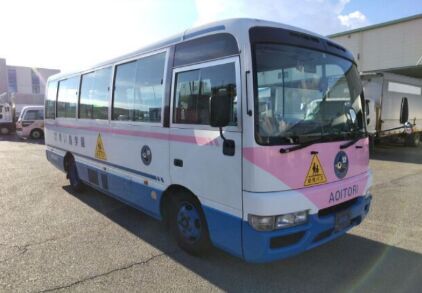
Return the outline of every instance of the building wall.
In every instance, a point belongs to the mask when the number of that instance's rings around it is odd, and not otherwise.
[[[422,65],[422,16],[410,20],[377,27],[353,31],[349,33],[341,34],[330,36],[330,38],[352,51],[357,61],[360,71],[366,72],[369,71],[377,71],[386,69],[406,67],[411,66]]]
[[[41,68],[35,68],[19,66],[11,66],[7,65],[6,60],[0,58],[0,95],[3,93],[7,93],[7,97],[3,97],[0,101],[6,99],[5,101],[9,101],[13,100],[17,110],[26,105],[42,105],[43,103],[47,78],[52,75],[60,72],[61,70]],[[13,68],[16,72],[16,76],[17,92],[11,92],[9,88],[8,70]],[[34,94],[33,90],[32,71],[38,76],[39,82],[39,92]]]
[[[8,91],[8,78],[7,71],[6,60],[1,58],[0,59],[0,95]]]
[[[40,80],[40,90],[39,94],[43,95],[45,92],[45,87],[48,77],[52,75],[60,72],[59,70],[38,68],[33,69],[28,67],[14,66],[6,66],[10,69],[15,69],[17,77],[17,93],[22,94],[33,94],[32,75],[33,70]]]

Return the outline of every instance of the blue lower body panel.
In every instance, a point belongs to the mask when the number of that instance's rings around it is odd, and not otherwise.
[[[100,191],[148,214],[158,219],[161,219],[160,206],[160,202],[163,191],[151,187],[131,180],[132,179],[104,172],[100,169],[77,162],[76,163],[79,178],[88,185]],[[64,172],[64,157],[48,150],[46,150],[46,154],[47,160],[60,170]]]
[[[163,191],[151,187],[131,180],[132,179],[104,172],[100,169],[77,162],[77,168],[80,179],[92,187],[111,196],[158,219],[161,219],[160,206],[160,202]]]
[[[211,240],[214,245],[229,253],[242,258],[250,262],[268,262],[283,259],[311,249],[345,234],[348,230],[357,225],[365,218],[369,210],[372,196],[356,198],[351,205],[347,207],[351,220],[351,225],[341,230],[335,229],[336,210],[322,215],[314,214],[309,216],[309,220],[306,224],[294,227],[267,232],[256,231],[247,222],[239,218],[206,206],[203,207]],[[161,220],[160,203],[163,191],[132,181],[131,179],[104,172],[103,170],[77,162],[76,163],[79,177],[87,184],[111,196],[156,218]],[[64,157],[47,150],[46,154],[49,161],[60,170],[64,171]]]
[[[243,256],[246,261],[253,262],[267,262],[286,258],[300,253],[313,248],[330,241],[344,234],[353,227],[361,223],[369,211],[371,200],[371,196],[366,197],[359,197],[348,209],[350,213],[351,225],[339,231],[335,231],[335,212],[322,216],[316,214],[310,215],[308,223],[299,226],[267,232],[260,232],[253,229],[248,222],[243,221]]]
[[[47,160],[51,163],[57,168],[62,171],[64,171],[64,157],[57,154],[48,150],[46,150],[46,154]]]
[[[242,219],[217,210],[206,206],[203,206],[204,213],[207,221],[211,241],[215,246],[220,248],[238,257],[242,257],[242,237],[241,233],[242,229]]]

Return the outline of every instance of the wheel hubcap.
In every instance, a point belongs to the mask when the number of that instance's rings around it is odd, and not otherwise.
[[[201,232],[201,223],[198,210],[192,205],[188,202],[183,202],[181,205],[177,214],[177,220],[178,228],[180,232],[184,239],[190,242],[195,242],[200,238]]]

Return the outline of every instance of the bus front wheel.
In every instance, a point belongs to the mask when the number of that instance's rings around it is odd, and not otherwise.
[[[68,171],[67,176],[69,180],[72,190],[76,191],[74,192],[78,192],[82,191],[84,186],[83,183],[79,177],[78,174],[75,162],[73,158],[69,159]]]
[[[204,214],[198,200],[193,196],[186,192],[180,192],[180,193],[172,197],[172,199],[169,223],[171,231],[180,247],[191,255],[204,255],[211,247],[209,238],[209,234]]]

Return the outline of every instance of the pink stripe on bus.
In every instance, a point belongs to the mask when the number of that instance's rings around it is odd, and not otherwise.
[[[185,143],[189,143],[199,145],[219,146],[218,137],[214,138],[201,136],[197,136],[181,135],[161,133],[157,132],[153,132],[134,130],[121,129],[109,128],[105,128],[89,126],[82,126],[59,124],[54,124],[46,123],[46,126],[59,127],[72,129],[76,129],[95,132],[108,133],[128,136],[149,138],[161,140],[167,140]]]
[[[349,168],[345,180],[341,180],[335,175],[334,166],[334,159],[337,153],[341,150],[339,146],[345,142],[325,143],[316,144],[290,153],[280,153],[281,146],[270,146],[248,147],[243,148],[243,157],[257,167],[267,172],[292,189],[298,190],[319,208],[323,208],[346,201],[346,200],[363,194],[368,178],[367,174],[369,163],[369,142],[367,137],[358,141],[355,145],[360,145],[360,148],[351,147],[342,151],[347,153],[349,160]],[[312,159],[311,151],[316,151],[318,154],[318,158],[323,168],[328,184],[318,185],[306,188],[304,184]],[[345,196],[342,195],[351,187],[354,194]],[[330,202],[331,191],[336,200]],[[355,184],[357,190],[353,189]],[[348,189],[342,192],[341,189]]]

